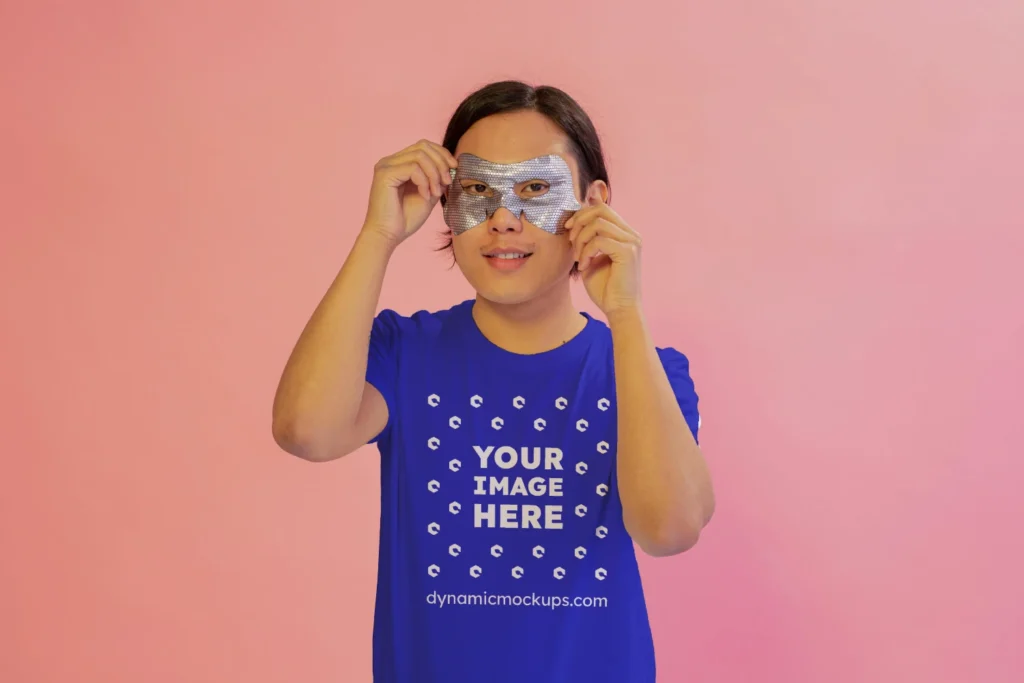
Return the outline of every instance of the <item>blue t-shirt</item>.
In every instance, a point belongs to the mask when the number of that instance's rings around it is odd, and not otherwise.
[[[403,316],[387,309],[376,316],[371,335],[367,379],[386,398],[389,422],[375,440],[381,453],[381,506],[379,564],[373,638],[373,669],[375,683],[654,683],[655,653],[633,544],[624,527],[616,477],[616,399],[611,333],[605,324],[588,316],[584,330],[559,348],[535,355],[512,354],[491,343],[475,325],[472,299],[444,311]],[[694,438],[698,428],[697,398],[685,355],[671,349],[657,349]]]

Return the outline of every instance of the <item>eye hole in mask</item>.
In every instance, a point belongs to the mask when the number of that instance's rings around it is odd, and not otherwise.
[[[564,222],[582,206],[576,199],[572,173],[564,159],[556,155],[550,155],[512,164],[497,164],[466,153],[458,157],[458,168],[451,171],[453,181],[449,188],[443,213],[445,221],[455,236],[484,223],[501,206],[546,232],[557,234],[564,232]]]
[[[522,199],[534,199],[542,196],[548,192],[550,187],[545,181],[539,180],[535,180],[524,183],[517,184],[515,188],[515,193]],[[499,191],[490,187],[486,184],[469,181],[462,182],[462,191],[470,196],[490,198],[496,197]]]

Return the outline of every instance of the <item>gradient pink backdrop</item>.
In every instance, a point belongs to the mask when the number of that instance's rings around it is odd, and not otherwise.
[[[277,451],[270,435],[270,405],[280,370],[300,328],[338,268],[361,221],[373,161],[422,137],[440,138],[448,115],[464,93],[490,79],[516,77],[565,86],[592,112],[607,144],[616,208],[646,236],[646,305],[658,340],[688,353],[703,402],[703,445],[714,468],[719,514],[695,551],[667,560],[642,559],[664,682],[1005,683],[1024,681],[1021,486],[1024,300],[1024,6],[1018,0],[719,3],[452,3],[238,2],[125,2],[0,4],[2,350],[0,533],[0,680],[5,683],[368,682],[378,504],[375,449],[326,465],[311,465]],[[446,306],[471,292],[435,247],[438,216],[394,258],[382,304],[405,311]]]

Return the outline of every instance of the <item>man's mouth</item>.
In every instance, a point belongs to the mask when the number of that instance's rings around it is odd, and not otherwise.
[[[486,257],[489,258],[504,260],[524,259],[532,255],[531,253],[519,252],[512,253],[507,253],[487,254]]]
[[[532,255],[533,252],[516,248],[504,247],[490,250],[482,254],[487,258],[505,260],[524,259]]]
[[[483,255],[488,261],[489,266],[497,271],[504,272],[514,272],[525,266],[525,263],[532,254],[532,252],[512,247],[500,247],[484,252]]]

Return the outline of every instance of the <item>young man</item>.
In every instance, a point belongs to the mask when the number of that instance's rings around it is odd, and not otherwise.
[[[649,683],[655,680],[654,649],[633,543],[655,557],[676,554],[692,547],[715,509],[711,481],[696,439],[700,420],[687,358],[676,350],[655,348],[645,322],[640,289],[641,235],[609,207],[610,189],[598,137],[588,117],[570,97],[558,90],[503,81],[481,89],[459,105],[441,146],[424,140],[377,163],[365,223],[343,267],[303,332],[284,371],[274,405],[274,437],[284,450],[312,461],[332,461],[372,441],[381,453],[382,510],[373,660],[376,683]],[[427,218],[440,202],[450,231],[454,258],[478,296],[444,311],[403,316],[388,309],[374,316],[390,256]],[[570,281],[579,277],[608,324],[573,309]]]

